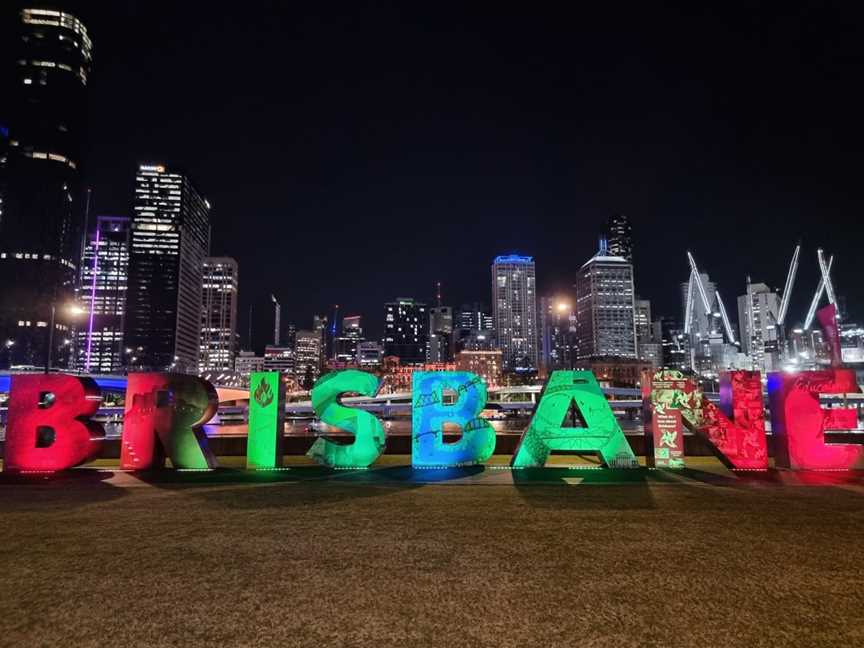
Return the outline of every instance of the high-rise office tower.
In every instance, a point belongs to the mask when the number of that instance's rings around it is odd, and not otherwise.
[[[576,284],[577,302],[577,333],[579,358],[606,357],[637,358],[634,318],[635,303],[632,266],[625,258],[611,254],[602,239],[599,251],[583,265],[578,274]]]
[[[655,334],[655,329],[652,317],[650,300],[641,299],[637,297],[635,301],[634,320],[637,342],[637,354],[640,359],[651,361],[656,368],[662,366],[663,358],[663,347],[660,336]]]
[[[298,330],[296,334],[295,357],[295,363],[294,374],[296,379],[304,388],[309,389],[320,374],[322,362],[323,340],[320,330]]]
[[[81,176],[87,86],[91,69],[93,47],[86,28],[78,17],[58,9],[25,8],[18,12],[15,24],[10,30],[9,57],[1,61],[3,86],[0,90],[0,339],[10,344],[11,364],[43,365],[46,356],[53,305],[55,311],[53,365],[64,367],[70,364],[72,344],[64,345],[73,323],[69,308],[74,300],[83,238],[84,209]]]
[[[576,316],[573,307],[572,299],[560,297],[540,297],[538,313],[540,336],[540,363],[547,371],[558,369],[575,369],[576,351],[575,336]]]
[[[129,365],[131,370],[167,370],[191,372],[197,371],[200,351],[202,290],[204,260],[209,250],[210,221],[209,216],[210,206],[186,175],[170,171],[162,165],[142,165],[137,171],[132,228],[126,327],[126,346],[132,349]]]
[[[238,265],[235,259],[228,257],[206,257],[204,262],[202,293],[201,330],[199,372],[219,372],[233,370],[237,348],[237,334]]]
[[[426,304],[418,302],[410,298],[399,298],[394,302],[385,304],[385,323],[384,352],[385,356],[398,356],[402,364],[423,364],[426,360],[428,339],[429,335],[429,320]]]
[[[494,322],[491,312],[485,304],[476,302],[471,304],[464,304],[459,308],[458,316],[454,318],[454,326],[459,329],[470,330],[490,330],[494,329]]]
[[[361,316],[355,315],[343,317],[341,334],[333,339],[333,359],[338,362],[352,364],[357,362],[357,349],[359,343],[365,341],[361,324]]]
[[[126,356],[124,352],[124,325],[126,306],[128,277],[130,220],[126,217],[98,216],[83,255],[79,302],[86,313],[86,321],[77,326],[76,367],[87,373],[114,373],[120,371],[125,364]]]
[[[773,371],[780,369],[779,356],[780,349],[777,322],[781,300],[780,295],[763,283],[750,283],[748,278],[746,294],[738,297],[738,310],[742,347],[742,351],[751,358],[754,368],[764,371]]]
[[[502,362],[505,369],[513,371],[522,371],[538,369],[538,348],[537,307],[535,277],[535,264],[532,257],[513,255],[495,257],[492,267],[492,292],[493,314],[497,344],[502,352]]]
[[[623,258],[629,263],[633,264],[633,255],[632,232],[630,222],[628,217],[622,214],[616,214],[610,217],[607,226],[607,237],[609,254],[612,256],[618,256]]]
[[[443,306],[429,307],[429,334],[428,361],[435,363],[449,362],[452,358],[451,348],[453,333],[453,313],[451,307]]]

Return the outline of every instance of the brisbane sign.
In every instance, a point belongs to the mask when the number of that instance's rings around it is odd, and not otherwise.
[[[667,468],[684,467],[683,428],[702,438],[728,468],[738,470],[767,470],[769,461],[762,382],[759,372],[738,371],[721,374],[719,405],[707,400],[691,379],[674,370],[660,370],[643,375],[642,392],[648,466]],[[69,469],[99,457],[105,437],[103,426],[92,419],[101,404],[101,393],[93,379],[69,375],[16,375],[11,380],[3,469],[7,472],[48,472]],[[120,468],[136,471],[165,469],[168,458],[173,469],[210,469],[219,467],[202,428],[217,412],[219,398],[213,385],[198,376],[168,373],[133,373],[128,376],[120,451]],[[864,470],[864,445],[826,443],[825,431],[857,428],[856,409],[824,409],[819,395],[859,392],[854,371],[842,367],[819,371],[768,374],[767,389],[776,467],[798,470]],[[608,468],[638,468],[638,461],[592,371],[555,371],[550,375],[510,462],[513,468],[543,467],[552,452],[595,453]],[[479,465],[489,460],[496,448],[496,434],[482,414],[487,402],[487,388],[480,376],[467,372],[417,372],[412,377],[412,465],[419,468]],[[342,404],[343,395],[374,396],[381,385],[375,374],[346,369],[320,377],[310,393],[313,409],[322,422],[348,433],[348,444],[319,436],[307,454],[320,465],[343,469],[367,469],[384,452],[386,437],[381,421],[369,412]],[[251,470],[273,469],[282,466],[285,388],[278,372],[260,372],[251,375],[246,466]],[[457,441],[445,442],[444,424],[456,424],[463,431]]]

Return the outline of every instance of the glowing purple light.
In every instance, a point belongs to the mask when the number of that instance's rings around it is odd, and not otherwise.
[[[86,348],[85,361],[85,371],[89,373],[91,364],[91,359],[92,339],[94,322],[95,300],[97,281],[98,261],[101,227],[97,224],[95,241],[94,246],[95,247],[92,273],[91,296],[90,305]]]

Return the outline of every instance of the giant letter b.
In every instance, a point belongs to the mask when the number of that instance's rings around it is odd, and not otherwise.
[[[4,471],[55,471],[70,468],[95,458],[99,453],[104,432],[103,426],[88,419],[98,410],[101,400],[100,391],[93,379],[56,374],[52,375],[17,375],[12,378],[5,445]]]

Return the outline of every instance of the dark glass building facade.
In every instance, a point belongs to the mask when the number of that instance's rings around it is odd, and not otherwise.
[[[136,176],[133,220],[132,225],[126,329],[126,344],[130,351],[129,370],[168,370],[182,372],[194,372],[198,369],[201,333],[202,291],[204,260],[208,256],[210,230],[209,205],[186,175],[170,171],[162,165],[141,165]]]
[[[632,264],[633,260],[632,228],[628,216],[621,214],[616,214],[609,219],[607,227],[607,245],[610,256],[618,256],[623,258]]]
[[[426,362],[429,336],[429,317],[426,304],[418,302],[409,298],[399,298],[394,302],[385,304],[385,323],[384,356],[398,356],[402,364],[422,364]]]
[[[2,18],[13,17],[4,60],[0,101],[0,339],[11,352],[4,354],[3,364],[41,366],[45,363],[52,307],[56,306],[53,364],[62,368],[72,364],[71,330],[73,322],[69,307],[73,303],[81,253],[84,218],[81,176],[87,85],[90,79],[93,46],[84,23],[76,16],[58,9],[34,7],[12,12],[5,7]]]

